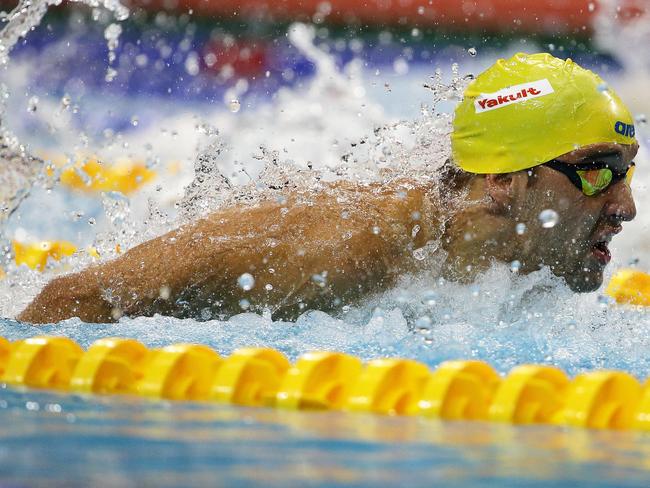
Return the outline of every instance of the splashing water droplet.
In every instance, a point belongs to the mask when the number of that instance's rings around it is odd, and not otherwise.
[[[510,263],[510,268],[513,273],[518,273],[521,267],[521,264],[519,260],[515,260]]]
[[[61,99],[61,106],[62,110],[66,110],[70,107],[71,103],[71,98],[70,96],[66,94]]]
[[[423,315],[416,320],[415,325],[417,329],[421,332],[426,332],[430,331],[432,323],[432,321],[429,316],[425,315]]]
[[[408,73],[409,69],[409,65],[407,61],[403,58],[398,58],[393,62],[393,68],[395,73],[399,75],[405,75]]]
[[[138,126],[139,122],[139,118],[135,115],[131,117],[131,125],[135,127],[136,126]]]
[[[379,226],[373,226],[372,228],[372,232],[375,236],[376,235],[380,234],[381,230]]]
[[[32,96],[28,101],[27,110],[28,112],[33,113],[37,111],[38,106],[39,102],[39,98],[36,96]]]
[[[526,231],[526,224],[522,223],[517,223],[515,229],[517,234],[519,235],[523,235]]]
[[[614,304],[615,302],[611,297],[604,295],[599,295],[598,297],[598,301],[599,305],[603,308],[607,308],[611,305],[609,304]]]
[[[164,300],[168,300],[169,299],[171,294],[171,290],[169,286],[165,285],[164,285],[160,288],[159,293],[159,297]]]
[[[255,281],[254,277],[249,273],[242,273],[244,274],[240,275],[237,281],[239,286],[245,291],[249,291],[250,290],[254,287]]]
[[[328,273],[324,272],[320,274],[315,274],[311,276],[312,281],[320,287],[322,288],[326,286],[327,282],[327,274]]]
[[[423,298],[425,303],[430,306],[436,305],[438,297],[437,293],[432,290],[428,290],[424,293]]]
[[[635,122],[641,125],[646,125],[647,123],[647,117],[645,114],[641,113],[642,114],[638,114],[635,118]]]
[[[239,302],[239,305],[242,310],[247,310],[250,308],[250,304],[249,300],[245,299],[241,299]]]
[[[476,48],[472,47],[470,47],[467,52],[468,52],[469,55],[472,56],[472,57],[477,55],[477,52]]]
[[[595,3],[591,2],[588,5],[588,11],[590,12],[594,12],[596,8],[596,7]]]
[[[424,249],[422,248],[418,248],[413,251],[413,256],[416,260],[421,261],[425,259],[426,257],[426,253]]]
[[[116,70],[112,68],[108,68],[105,77],[105,81],[109,83],[113,81],[117,75],[117,71]]]
[[[543,228],[552,228],[558,223],[559,219],[559,215],[555,210],[551,209],[546,209],[539,213],[538,217],[541,223]]]
[[[229,103],[229,109],[232,113],[236,113],[240,111],[241,105],[238,99],[231,99]]]
[[[598,85],[597,90],[600,92],[604,92],[608,90],[609,88],[607,84],[608,83],[603,82]]]
[[[194,52],[190,52],[187,57],[184,64],[185,71],[191,76],[197,76],[200,71],[200,67],[199,58],[198,54]]]

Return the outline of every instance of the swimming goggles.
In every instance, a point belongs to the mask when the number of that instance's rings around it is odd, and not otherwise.
[[[631,162],[629,166],[622,172],[618,172],[609,167],[608,163],[600,161],[596,161],[582,164],[569,164],[556,160],[551,160],[544,165],[562,173],[569,178],[570,181],[587,196],[594,196],[604,191],[611,185],[621,180],[625,180],[626,184],[630,186],[635,169],[635,163]]]

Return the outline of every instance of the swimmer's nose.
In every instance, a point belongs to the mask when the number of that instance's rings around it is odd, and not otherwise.
[[[612,185],[606,193],[607,200],[603,210],[606,216],[618,222],[629,221],[633,220],[637,213],[635,204],[631,189],[628,185],[621,181],[620,183]]]

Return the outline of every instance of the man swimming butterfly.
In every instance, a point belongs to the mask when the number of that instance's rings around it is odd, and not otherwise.
[[[245,299],[257,310],[267,306],[276,318],[294,318],[307,309],[333,310],[362,296],[389,287],[401,274],[418,270],[423,264],[414,256],[431,241],[439,242],[445,258],[439,273],[448,279],[468,282],[495,262],[518,262],[520,274],[547,266],[576,292],[595,291],[603,282],[603,271],[611,257],[607,244],[621,229],[622,222],[634,219],[636,210],[629,185],[638,148],[632,116],[618,96],[598,76],[569,60],[560,60],[548,54],[518,54],[508,60],[500,60],[469,84],[455,112],[452,137],[452,158],[437,171],[437,190],[428,183],[404,178],[384,184],[331,183],[307,197],[297,190],[281,201],[273,199],[221,209],[200,220],[139,245],[114,260],[51,281],[17,318],[31,323],[50,323],[76,316],[87,322],[111,322],[121,317],[159,314],[204,319],[241,313],[240,300]],[[451,214],[440,206],[454,206]]]

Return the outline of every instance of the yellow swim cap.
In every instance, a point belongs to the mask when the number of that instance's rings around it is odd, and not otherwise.
[[[627,144],[636,143],[635,130],[630,112],[620,99],[598,75],[581,67],[569,59],[565,61],[546,53],[530,54],[518,53],[508,60],[501,59],[471,82],[465,91],[463,100],[456,109],[452,137],[452,153],[455,163],[464,170],[473,173],[506,173],[534,167],[586,145],[608,142]]]

